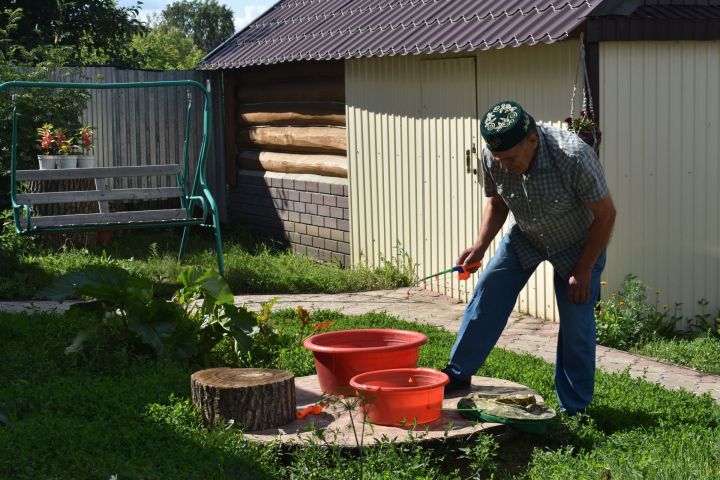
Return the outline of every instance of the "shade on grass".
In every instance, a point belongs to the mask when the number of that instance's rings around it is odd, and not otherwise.
[[[11,262],[11,267],[0,269],[0,299],[28,299],[43,286],[51,283],[53,279],[69,271],[80,270],[90,265],[114,265],[156,282],[158,295],[170,295],[177,287],[176,280],[184,265],[192,265],[202,269],[217,269],[212,237],[203,231],[193,231],[182,265],[176,259],[180,240],[179,231],[159,229],[118,232],[108,246],[89,248],[68,248],[57,251],[43,250],[23,242],[11,258],[5,258],[6,254],[0,244],[0,258],[6,266]],[[387,260],[372,268],[361,266],[343,269],[338,262],[321,263],[307,256],[295,255],[286,245],[260,240],[245,233],[224,232],[223,242],[226,278],[234,293],[334,293],[395,288],[408,285],[412,280],[413,270],[412,261],[398,249],[386,254]]]

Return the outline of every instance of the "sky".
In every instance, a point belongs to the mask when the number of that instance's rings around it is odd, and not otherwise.
[[[243,28],[274,4],[277,0],[218,0],[218,3],[227,6],[233,11],[235,28],[237,31]],[[159,0],[141,0],[143,4],[141,7],[140,18],[145,19],[150,14],[158,14],[169,4],[173,3],[173,1]],[[136,0],[117,0],[117,4],[122,7],[135,6]]]

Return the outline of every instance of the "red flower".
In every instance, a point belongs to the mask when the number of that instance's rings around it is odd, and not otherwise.
[[[52,135],[50,131],[45,131],[42,136],[41,139],[41,147],[44,149],[48,150],[52,145]]]
[[[66,138],[65,133],[61,130],[57,129],[55,136],[55,143],[57,147],[61,147],[63,144]]]

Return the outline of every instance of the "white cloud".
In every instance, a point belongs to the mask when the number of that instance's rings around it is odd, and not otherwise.
[[[237,14],[234,18],[234,22],[235,30],[238,31],[246,26],[267,10],[268,6],[261,4],[250,4],[252,5],[245,6],[243,15],[239,16]]]

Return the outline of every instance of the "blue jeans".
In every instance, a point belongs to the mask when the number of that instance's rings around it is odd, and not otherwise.
[[[467,378],[475,374],[482,365],[499,338],[513,309],[518,295],[535,269],[524,270],[512,249],[507,234],[502,240],[495,254],[481,274],[472,298],[465,311],[457,339],[451,351],[448,367],[450,373],[458,378]],[[560,320],[555,369],[555,387],[561,410],[573,415],[586,408],[592,399],[594,391],[595,357],[595,325],[594,308],[599,292],[601,274],[605,265],[606,253],[602,252],[592,271],[590,292],[587,303],[573,304],[567,297],[567,281],[555,273],[554,284]]]

